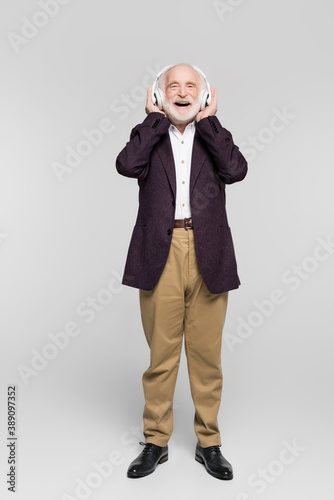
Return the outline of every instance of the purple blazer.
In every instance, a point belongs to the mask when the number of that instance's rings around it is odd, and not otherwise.
[[[116,158],[116,168],[120,174],[128,177],[137,178],[139,186],[139,208],[128,251],[123,277],[122,284],[150,291],[157,283],[167,261],[172,238],[175,214],[176,175],[172,148],[168,130],[170,123],[169,119],[159,112],[153,112],[148,114],[142,123],[132,129],[129,141]],[[205,284],[210,292],[215,294],[238,288],[241,283],[238,274],[233,242],[225,207],[225,185],[240,181],[245,177],[248,169],[247,162],[233,141],[231,133],[221,126],[217,116],[210,116],[200,120],[196,125],[192,154],[190,181],[190,201],[193,225],[195,247],[199,268]]]

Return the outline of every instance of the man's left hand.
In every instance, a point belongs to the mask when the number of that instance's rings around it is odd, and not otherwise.
[[[195,118],[196,122],[198,122],[203,118],[214,115],[216,114],[218,107],[217,89],[215,89],[211,86],[210,85],[211,93],[211,100],[210,104],[206,106],[203,110],[199,111]]]

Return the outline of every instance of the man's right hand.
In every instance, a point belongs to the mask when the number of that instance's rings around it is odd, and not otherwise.
[[[148,114],[152,112],[158,112],[164,114],[164,116],[166,116],[165,112],[158,107],[158,105],[155,105],[152,100],[152,87],[149,87],[147,90],[147,99],[145,109],[146,113]]]

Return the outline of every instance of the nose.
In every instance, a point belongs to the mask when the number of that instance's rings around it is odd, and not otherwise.
[[[179,96],[181,97],[185,97],[187,94],[187,90],[185,85],[183,86],[184,85],[180,85],[179,92]]]

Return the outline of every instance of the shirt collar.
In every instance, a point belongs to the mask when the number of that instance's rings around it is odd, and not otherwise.
[[[195,129],[195,125],[196,123],[195,119],[187,125],[185,129],[184,133],[188,130],[194,131],[193,130]],[[181,136],[181,134],[177,128],[171,123],[169,127],[169,130],[171,130],[175,132],[175,133],[179,133]]]

